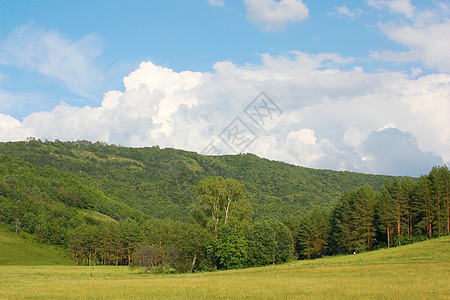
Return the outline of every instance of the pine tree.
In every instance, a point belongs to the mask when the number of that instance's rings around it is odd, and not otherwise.
[[[430,183],[431,196],[432,196],[434,204],[435,212],[434,224],[433,225],[435,233],[439,236],[443,235],[445,233],[449,233],[449,204],[449,169],[445,166],[443,167],[434,167],[430,172],[428,176]]]
[[[297,239],[297,251],[300,257],[311,258],[318,258],[324,255],[327,250],[328,243],[327,243],[329,232],[329,218],[328,214],[324,211],[318,210],[314,210],[307,214],[301,221],[299,228],[299,233]]]
[[[354,230],[352,233],[353,244],[356,251],[366,251],[370,249],[375,242],[376,230],[374,219],[375,213],[375,201],[376,199],[375,194],[370,187],[365,186],[357,190],[352,194],[353,200],[354,214],[352,220]]]
[[[386,236],[388,248],[390,248],[394,234],[394,229],[396,222],[396,215],[395,204],[393,199],[390,195],[386,188],[384,188],[379,195],[377,204],[376,209],[376,213],[379,223],[380,227],[386,232]]]
[[[433,235],[433,223],[435,216],[435,209],[433,200],[431,195],[430,186],[430,182],[427,176],[421,176],[419,180],[418,184],[416,188],[416,198],[414,204],[415,210],[417,211],[419,218],[418,227],[424,230],[430,240]]]
[[[409,206],[408,196],[404,186],[404,181],[400,178],[396,178],[393,182],[385,186],[394,201],[396,217],[396,225],[395,230],[396,235],[400,237],[404,235],[409,233],[409,222],[408,218]]]
[[[375,194],[370,187],[365,186],[354,191],[343,195],[332,214],[332,233],[330,237],[330,241],[333,252],[342,253],[349,253],[370,250],[376,239],[375,208]]]

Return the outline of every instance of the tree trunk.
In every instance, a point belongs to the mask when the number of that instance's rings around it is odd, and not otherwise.
[[[450,234],[450,202],[449,195],[447,195],[447,234]]]
[[[411,236],[413,232],[413,226],[412,213],[410,213],[409,220],[409,235]]]
[[[194,256],[191,269],[191,274],[193,272],[197,258],[197,253],[195,253]]]
[[[428,234],[430,240],[432,237],[432,222],[428,221],[427,220],[428,227],[427,225],[428,229]]]
[[[390,233],[389,226],[387,226],[387,234],[388,244],[388,248],[390,248]]]
[[[427,228],[429,239],[433,238],[432,237],[432,214],[431,207],[428,208],[427,221]]]
[[[450,234],[450,202],[449,193],[449,189],[446,187],[446,202],[447,206],[446,208],[447,230],[447,234]],[[446,186],[449,184],[447,180],[446,182]]]
[[[397,225],[398,235],[401,235],[401,219],[400,204],[398,198],[397,199]]]
[[[224,224],[228,224],[227,223],[229,216],[229,210],[231,202],[231,200],[232,199],[228,198],[227,205],[225,212],[225,219]]]
[[[441,209],[440,202],[439,197],[437,203],[438,203],[437,207],[437,211],[438,225],[438,233],[440,237],[441,235]]]

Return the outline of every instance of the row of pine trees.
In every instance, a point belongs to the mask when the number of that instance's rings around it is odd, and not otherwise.
[[[447,166],[434,167],[428,175],[423,175],[417,181],[410,178],[396,178],[393,182],[387,183],[381,191],[376,192],[366,186],[345,194],[340,199],[336,206],[331,211],[321,210],[314,210],[300,220],[297,225],[297,241],[296,250],[300,258],[316,258],[325,255],[356,253],[383,247],[390,247],[421,240],[450,234],[450,173]],[[291,224],[290,228],[296,227]]]

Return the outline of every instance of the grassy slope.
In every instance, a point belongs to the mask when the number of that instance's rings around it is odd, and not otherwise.
[[[28,266],[37,265],[70,265],[71,261],[63,257],[61,253],[52,246],[45,245],[34,242],[28,238],[20,234],[16,235],[8,230],[4,226],[0,226],[0,265],[9,265],[7,266],[16,265]]]
[[[34,297],[43,299],[50,298],[128,299],[167,298],[235,298],[320,299],[326,298],[343,299],[448,299],[450,295],[448,280],[450,276],[450,237],[437,239],[392,249],[386,249],[363,254],[333,257],[309,261],[298,261],[283,265],[232,271],[197,274],[167,275],[148,275],[133,271],[125,267],[66,267],[62,266],[32,267],[0,267],[0,298]]]

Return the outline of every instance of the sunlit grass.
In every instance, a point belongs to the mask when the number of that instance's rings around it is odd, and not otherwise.
[[[71,261],[65,258],[63,252],[51,246],[43,245],[33,241],[30,235],[22,233],[17,235],[7,229],[3,224],[0,228],[0,265],[70,265]]]
[[[448,299],[450,295],[449,285],[450,273],[450,237],[448,237],[392,249],[386,249],[362,254],[325,258],[312,261],[296,261],[283,265],[232,271],[196,274],[156,275],[143,274],[140,270],[131,270],[126,267],[86,267],[52,266],[27,267],[19,266],[0,266],[0,298],[14,299],[18,298],[59,299],[87,298],[92,299],[139,299],[158,298],[162,299],[193,298],[252,298],[256,299],[273,298],[282,299],[305,298],[362,299],[366,298],[377,299]]]

